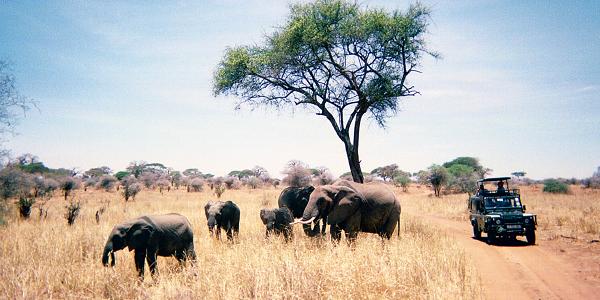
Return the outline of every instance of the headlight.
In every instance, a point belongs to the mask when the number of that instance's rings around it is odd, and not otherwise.
[[[496,224],[500,225],[501,223],[500,219],[497,219],[496,222]]]

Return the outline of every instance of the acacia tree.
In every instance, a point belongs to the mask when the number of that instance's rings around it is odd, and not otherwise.
[[[297,105],[312,109],[329,121],[339,139],[343,142],[353,180],[360,183],[364,180],[359,157],[359,141],[361,124],[365,115],[373,118],[381,128],[385,126],[387,118],[397,112],[399,98],[419,94],[407,81],[410,74],[417,71],[423,54],[438,55],[426,49],[424,37],[429,22],[429,9],[417,3],[404,12],[400,11],[387,12],[379,9],[362,9],[354,2],[343,0],[320,0],[313,3],[293,5],[287,23],[268,37],[262,46],[244,46],[227,49],[214,75],[214,95],[231,94],[242,97],[236,108],[246,104],[251,106],[262,105],[279,107]]]
[[[19,118],[18,112],[25,112],[31,108],[36,106],[36,104],[33,100],[21,95],[16,87],[16,80],[8,63],[4,60],[0,60],[0,158],[5,159],[8,154],[8,150],[4,149],[2,143],[7,133],[14,133],[14,128]]]

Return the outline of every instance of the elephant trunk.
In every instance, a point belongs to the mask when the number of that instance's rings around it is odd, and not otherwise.
[[[105,246],[102,258],[102,263],[106,268],[108,265],[109,255],[110,253],[111,262],[111,266],[114,266],[115,264],[115,258],[113,248],[113,244],[110,240]]]

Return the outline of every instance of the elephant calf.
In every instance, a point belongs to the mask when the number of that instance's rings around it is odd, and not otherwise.
[[[179,214],[172,213],[163,215],[145,216],[130,220],[121,224],[115,226],[109,236],[105,246],[102,258],[102,262],[104,266],[108,266],[109,254],[111,258],[111,266],[115,266],[115,259],[114,252],[121,250],[127,247],[130,251],[135,250],[135,262],[136,268],[141,279],[143,280],[145,259],[148,263],[153,276],[157,270],[156,256],[175,256],[178,261],[184,261],[188,258],[195,260],[196,256],[194,249],[192,228],[187,218]]]
[[[290,240],[293,236],[292,226],[290,223],[294,221],[291,211],[286,207],[282,208],[267,209],[265,208],[261,209],[260,213],[260,217],[262,221],[266,226],[266,236],[268,237],[270,233],[274,233],[278,235],[283,234],[286,242]]]
[[[236,204],[231,201],[221,202],[223,201],[209,201],[205,206],[205,214],[207,219],[207,223],[211,237],[214,233],[220,239],[221,228],[223,228],[226,232],[228,240],[233,241],[234,235],[238,236],[239,230],[240,210]],[[214,231],[216,226],[216,232]]]

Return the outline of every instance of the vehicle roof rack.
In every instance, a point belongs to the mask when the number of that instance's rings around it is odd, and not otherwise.
[[[479,182],[484,182],[495,181],[499,181],[511,179],[511,177],[494,177],[492,178],[485,178],[478,181]]]

